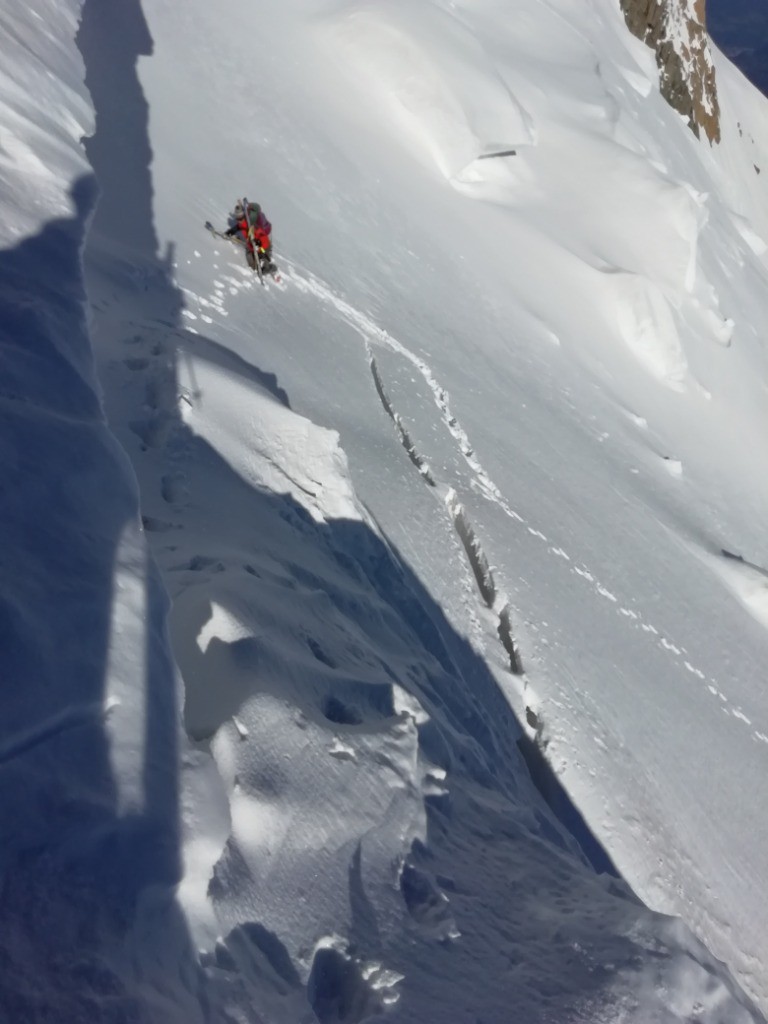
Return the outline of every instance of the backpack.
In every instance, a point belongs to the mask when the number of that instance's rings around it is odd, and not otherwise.
[[[256,230],[261,231],[267,234],[271,233],[272,227],[262,210],[260,204],[253,202],[248,202],[247,207],[248,217],[248,221]]]

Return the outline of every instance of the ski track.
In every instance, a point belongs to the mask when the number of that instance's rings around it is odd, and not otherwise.
[[[670,640],[638,611],[627,607],[583,564],[579,565],[564,548],[555,544],[514,510],[481,464],[467,433],[451,410],[448,391],[439,382],[427,362],[336,293],[311,271],[282,256],[283,274],[280,282],[270,281],[265,288],[286,291],[288,281],[301,293],[314,297],[324,306],[337,314],[360,335],[364,343],[375,389],[385,412],[392,422],[410,460],[426,484],[440,494],[465,553],[484,605],[498,618],[498,636],[508,658],[510,670],[515,676],[525,676],[520,656],[512,631],[511,605],[505,593],[498,590],[487,558],[467,514],[454,489],[440,484],[434,476],[428,460],[417,448],[385,387],[375,359],[374,348],[380,346],[400,356],[416,368],[429,388],[441,419],[471,471],[469,486],[498,508],[533,538],[545,545],[546,554],[568,564],[568,572],[586,582],[595,595],[614,604],[615,610],[633,629],[641,631],[674,659],[701,685],[702,691],[717,700],[724,715],[750,727],[753,741],[768,744],[768,735],[752,727],[751,721],[741,708],[733,704],[723,692],[718,681],[693,664],[686,649]],[[253,286],[251,271],[233,264],[241,278],[219,274],[211,297],[203,298],[183,287],[183,294],[197,303],[200,319],[212,323],[204,309],[226,317],[225,294],[232,296]],[[199,316],[186,308],[182,314],[191,321]]]

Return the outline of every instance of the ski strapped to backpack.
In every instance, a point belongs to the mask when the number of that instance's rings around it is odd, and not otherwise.
[[[259,248],[256,243],[254,226],[251,220],[251,214],[249,208],[247,199],[243,196],[242,203],[247,226],[247,236],[252,248],[256,264],[255,268],[259,277],[261,284],[264,285],[264,275],[261,261]]]

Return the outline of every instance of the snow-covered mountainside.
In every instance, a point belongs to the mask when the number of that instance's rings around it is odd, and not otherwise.
[[[715,52],[722,144],[699,141],[660,96],[655,54],[629,32],[615,0],[288,0],[270,5],[239,0],[32,0],[24,6],[0,0],[0,374],[1,588],[0,1006],[7,1021],[359,1024],[376,1016],[402,1024],[761,1022],[768,1007],[768,703],[763,680],[768,648],[766,320],[768,316],[767,102]],[[244,192],[270,216],[281,279],[260,286],[236,246],[208,234]]]

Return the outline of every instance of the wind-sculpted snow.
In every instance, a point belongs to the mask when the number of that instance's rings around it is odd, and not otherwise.
[[[616,318],[620,335],[643,367],[674,390],[683,390],[685,385],[687,363],[672,309],[669,302],[660,288],[651,281],[632,274],[617,272],[607,277],[606,284],[616,307]]]
[[[533,121],[496,72],[491,59],[465,22],[431,1],[415,5],[405,0],[384,3],[379,0],[356,0],[335,16],[330,41],[334,53],[349,61],[356,82],[363,78],[367,87],[384,102],[395,121],[402,125],[413,146],[426,149],[448,179],[460,178],[467,173],[479,173],[472,165],[486,157],[514,154],[517,146],[528,146],[536,142]]]

